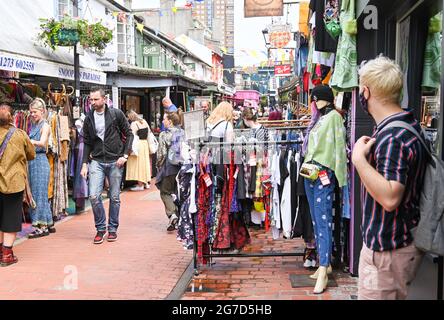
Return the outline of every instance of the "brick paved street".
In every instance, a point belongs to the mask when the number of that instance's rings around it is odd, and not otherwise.
[[[190,279],[190,275],[185,272],[192,259],[192,251],[185,251],[176,239],[175,233],[169,233],[165,231],[167,221],[158,191],[151,190],[147,192],[126,192],[122,194],[122,204],[118,241],[114,243],[105,242],[100,245],[93,245],[92,240],[95,233],[92,212],[70,217],[57,224],[57,233],[44,238],[22,241],[14,249],[20,263],[6,268],[0,268],[0,299],[166,299],[183,274],[186,281]],[[323,295],[312,295],[312,287],[292,288],[290,280],[290,274],[308,274],[313,273],[303,267],[302,257],[268,257],[266,258],[217,258],[213,266],[202,266],[200,275],[192,278],[182,298],[186,300],[204,299],[209,300],[217,299],[302,300],[349,300],[356,295],[356,279],[340,272],[334,272],[338,287],[330,287]],[[270,233],[261,230],[252,232],[252,243],[243,252],[257,252],[273,250],[283,252],[291,252],[304,247],[300,239],[286,240],[273,240]]]
[[[191,261],[192,253],[184,250],[173,233],[166,233],[166,220],[163,205],[156,190],[148,192],[127,192],[122,194],[122,203],[118,241],[114,243],[105,242],[99,246],[92,243],[95,232],[92,212],[90,211],[57,224],[57,233],[38,239],[27,240],[14,247],[20,262],[7,268],[0,268],[0,299],[163,299],[167,297]],[[78,289],[71,290],[75,285],[75,275],[76,271],[78,276]]]
[[[201,267],[200,275],[194,277],[182,299],[187,300],[215,299],[219,300],[232,299],[284,300],[351,300],[357,295],[357,279],[341,272],[334,272],[334,278],[339,286],[328,288],[324,294],[318,295],[312,294],[313,287],[292,288],[290,274],[306,274],[307,276],[313,272],[305,269],[303,265],[302,257],[261,257],[257,258],[214,258],[215,265]],[[252,232],[252,243],[243,252],[259,252],[263,251],[292,252],[299,251],[303,246],[303,241],[299,239],[287,240],[273,240],[270,234],[262,230]]]

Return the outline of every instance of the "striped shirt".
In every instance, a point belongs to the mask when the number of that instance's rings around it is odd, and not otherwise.
[[[388,212],[372,198],[361,183],[361,199],[363,206],[363,215],[361,229],[364,242],[368,248],[374,251],[386,251],[401,248],[410,244],[413,240],[410,230],[419,224],[419,200],[423,177],[425,173],[426,155],[420,142],[414,134],[403,128],[391,128],[379,134],[382,129],[389,123],[393,121],[404,121],[414,127],[417,131],[422,132],[418,122],[410,111],[406,111],[391,116],[383,120],[376,128],[373,136],[377,140],[371,151],[369,162],[386,180],[399,182],[405,186],[404,196],[398,208],[392,212]]]

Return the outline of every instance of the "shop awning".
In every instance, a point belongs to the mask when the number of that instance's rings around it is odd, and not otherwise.
[[[74,59],[73,48],[63,47],[59,47],[54,51],[45,47],[36,41],[37,35],[40,31],[39,20],[34,17],[36,12],[41,13],[41,18],[46,18],[51,17],[55,14],[49,10],[53,7],[46,5],[48,1],[42,0],[36,0],[32,1],[22,0],[13,1],[3,2],[0,6],[2,14],[2,22],[0,30],[0,69],[65,79],[74,80]],[[106,73],[102,72],[95,62],[91,55],[86,51],[80,57],[80,81],[101,84],[106,84]]]

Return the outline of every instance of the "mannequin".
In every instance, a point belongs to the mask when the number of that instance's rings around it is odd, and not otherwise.
[[[330,266],[332,246],[332,209],[336,180],[340,187],[346,186],[347,168],[345,129],[342,117],[335,109],[333,91],[327,86],[321,85],[314,88],[312,92],[312,100],[316,102],[316,106],[321,115],[317,123],[309,133],[308,142],[308,149],[305,157],[304,164],[308,164],[315,165],[319,170],[319,174],[311,178],[305,178],[304,182],[311,213],[317,248],[319,259],[319,267],[315,274],[311,275],[310,277],[317,280],[313,293],[318,294],[322,293],[327,288],[328,278],[328,274],[332,271]]]

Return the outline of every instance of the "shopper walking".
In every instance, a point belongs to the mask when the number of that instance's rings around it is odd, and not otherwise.
[[[28,235],[28,239],[38,238],[49,234],[55,232],[53,217],[48,197],[48,189],[50,174],[50,168],[48,159],[46,155],[50,132],[50,127],[45,119],[46,115],[46,103],[40,98],[36,98],[31,102],[30,107],[31,119],[32,123],[29,135],[31,142],[35,147],[36,155],[35,159],[29,162],[28,168],[29,174],[29,181],[33,198],[36,204],[35,208],[30,207],[30,214],[34,231]]]
[[[151,175],[150,161],[148,141],[148,137],[150,130],[148,123],[135,112],[132,109],[128,114],[128,118],[131,122],[131,129],[134,136],[138,136],[139,140],[138,146],[137,155],[133,154],[129,156],[126,171],[126,180],[133,181],[137,181],[137,185],[131,188],[132,191],[141,191],[150,187]]]
[[[404,121],[421,133],[420,125],[410,110],[403,110],[400,106],[399,101],[403,86],[403,75],[399,66],[393,61],[385,57],[379,57],[366,63],[360,70],[360,98],[362,107],[375,121],[377,125],[372,137],[364,136],[357,141],[354,147],[352,159],[363,185],[362,201],[363,205],[363,213],[361,230],[364,244],[360,254],[358,294],[359,299],[383,300],[406,299],[408,291],[408,286],[414,278],[423,254],[413,245],[414,230],[419,220],[419,199],[425,168],[426,154],[420,142],[413,133],[404,129],[395,127],[383,129],[393,121]]]
[[[265,141],[267,134],[266,129],[262,124],[258,122],[257,117],[258,119],[258,112],[255,108],[249,107],[251,108],[245,108],[242,114],[242,117],[245,124],[250,130],[249,138],[252,139],[252,138],[256,140],[257,141]]]
[[[0,104],[0,250],[0,264],[3,267],[16,263],[18,259],[13,253],[13,245],[16,238],[16,234],[21,231],[23,212],[23,202],[27,173],[27,161],[35,159],[35,149],[30,140],[27,134],[23,131],[14,127],[11,107],[4,104]]]
[[[175,230],[178,219],[178,209],[175,203],[173,196],[176,192],[177,188],[176,176],[180,169],[180,160],[176,150],[180,144],[184,136],[184,131],[180,127],[180,119],[177,113],[166,113],[164,116],[163,125],[165,126],[166,130],[162,132],[159,137],[159,147],[157,153],[157,161],[156,163],[158,171],[156,178],[156,185],[160,191],[160,195],[165,207],[166,214],[169,220],[167,228],[167,231],[171,231]]]
[[[101,244],[104,240],[107,230],[105,209],[102,200],[102,195],[105,177],[109,180],[109,188],[108,195],[110,199],[108,229],[108,236],[107,240],[111,242],[117,240],[117,231],[119,224],[120,198],[120,188],[123,172],[123,168],[129,156],[129,151],[133,141],[133,135],[128,122],[123,112],[118,109],[110,108],[105,104],[105,92],[101,89],[92,89],[90,93],[90,100],[92,105],[92,109],[85,118],[83,130],[85,143],[82,169],[81,174],[85,179],[89,175],[89,196],[93,211],[97,233],[94,239],[94,244]]]

